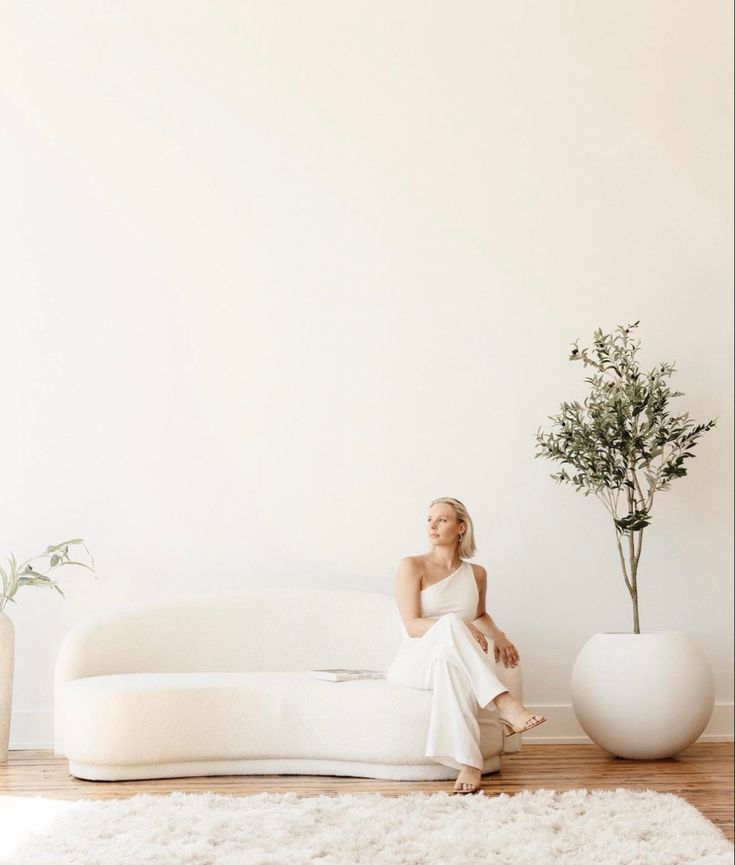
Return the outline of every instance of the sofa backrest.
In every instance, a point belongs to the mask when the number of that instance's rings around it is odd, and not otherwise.
[[[236,592],[189,595],[165,601],[145,602],[90,616],[73,626],[62,641],[56,661],[56,673],[65,681],[88,676],[140,672],[235,672],[298,671],[318,667],[365,667],[385,670],[399,648],[402,633],[400,616],[393,596],[373,592],[319,589],[253,589]]]

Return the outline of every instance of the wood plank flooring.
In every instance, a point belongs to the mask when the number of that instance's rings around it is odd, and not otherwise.
[[[719,827],[730,841],[734,840],[733,810],[734,802],[733,742],[698,743],[673,758],[654,761],[625,760],[613,757],[593,744],[523,744],[520,753],[504,755],[500,772],[483,777],[483,792],[488,795],[510,794],[524,790],[614,789],[618,787],[674,793],[683,797]],[[217,776],[114,782],[83,781],[69,775],[67,760],[53,756],[52,750],[9,751],[8,761],[0,765],[0,796],[41,796],[54,799],[103,799],[127,797],[140,793],[211,792],[229,795],[249,795],[265,792],[295,792],[303,796],[369,792],[396,796],[412,792],[451,791],[453,781],[425,782],[398,782],[349,777],[281,775],[269,776]]]

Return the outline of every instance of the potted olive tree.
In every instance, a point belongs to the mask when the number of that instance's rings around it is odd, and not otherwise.
[[[11,718],[13,687],[15,636],[12,620],[3,610],[8,603],[16,603],[14,595],[20,587],[28,585],[43,586],[54,589],[65,597],[56,580],[50,579],[48,575],[40,572],[32,562],[42,558],[49,558],[49,572],[59,567],[71,565],[84,567],[94,573],[94,560],[82,539],[72,539],[56,545],[47,547],[44,553],[27,560],[18,565],[13,554],[9,557],[7,570],[0,566],[0,575],[2,579],[2,593],[0,597],[0,763],[7,760]],[[68,550],[71,544],[82,544],[90,557],[91,565],[70,559]]]
[[[640,322],[625,327],[618,325],[616,335],[594,331],[594,358],[575,341],[569,359],[594,368],[594,374],[585,380],[592,388],[583,404],[562,402],[560,415],[553,416],[554,430],[546,435],[537,430],[537,455],[561,462],[562,470],[551,477],[599,498],[611,517],[622,575],[632,603],[633,631],[595,633],[580,651],[573,667],[571,689],[574,712],[586,733],[601,747],[614,755],[635,759],[657,759],[678,754],[699,737],[711,717],[714,704],[714,678],[706,659],[695,641],[683,631],[641,632],[638,596],[638,575],[644,530],[651,525],[654,493],[668,490],[672,481],[688,474],[683,462],[692,457],[697,439],[716,423],[696,424],[686,414],[671,416],[668,401],[684,394],[670,390],[664,380],[674,372],[673,364],[662,363],[642,374],[635,358],[641,341],[634,343],[629,334]]]

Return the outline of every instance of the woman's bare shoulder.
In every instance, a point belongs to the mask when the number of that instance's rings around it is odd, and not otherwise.
[[[481,565],[477,563],[470,563],[473,570],[475,576],[477,580],[482,580],[486,579],[487,575],[486,569]]]
[[[412,555],[402,558],[399,564],[399,571],[409,573],[421,573],[423,566],[423,555]]]
[[[422,576],[422,571],[419,565],[415,562],[416,557],[412,556],[407,556],[400,560],[395,578],[395,582],[396,590],[400,592],[412,592],[420,587]]]

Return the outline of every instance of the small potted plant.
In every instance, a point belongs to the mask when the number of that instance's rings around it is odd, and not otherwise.
[[[674,364],[662,363],[642,374],[634,356],[640,346],[628,336],[639,323],[617,327],[617,335],[594,331],[594,358],[575,341],[569,358],[597,370],[587,381],[592,389],[584,404],[562,402],[560,414],[552,417],[555,430],[545,435],[538,429],[536,458],[546,457],[570,467],[550,476],[559,482],[571,483],[586,496],[594,493],[609,513],[613,525],[622,574],[632,602],[633,632],[595,633],[580,651],[573,668],[571,686],[573,707],[580,724],[593,741],[613,755],[635,759],[658,759],[678,754],[698,738],[711,717],[714,704],[714,677],[705,657],[693,639],[682,631],[641,632],[638,596],[639,565],[644,530],[651,525],[654,493],[668,490],[672,481],[688,474],[683,462],[692,457],[697,439],[716,423],[695,424],[686,413],[673,417],[668,410],[670,399],[684,394],[670,391],[664,380],[673,373]]]
[[[12,705],[15,639],[13,622],[3,610],[8,603],[16,603],[15,596],[18,588],[27,585],[43,586],[54,589],[65,597],[57,581],[40,572],[33,563],[37,559],[50,558],[48,571],[68,565],[78,566],[86,568],[94,573],[94,560],[82,539],[72,539],[56,545],[47,547],[45,552],[17,565],[15,558],[11,553],[7,570],[0,566],[0,575],[2,579],[2,594],[0,598],[0,762],[7,761]],[[92,564],[69,559],[69,546],[73,544],[83,544]]]

